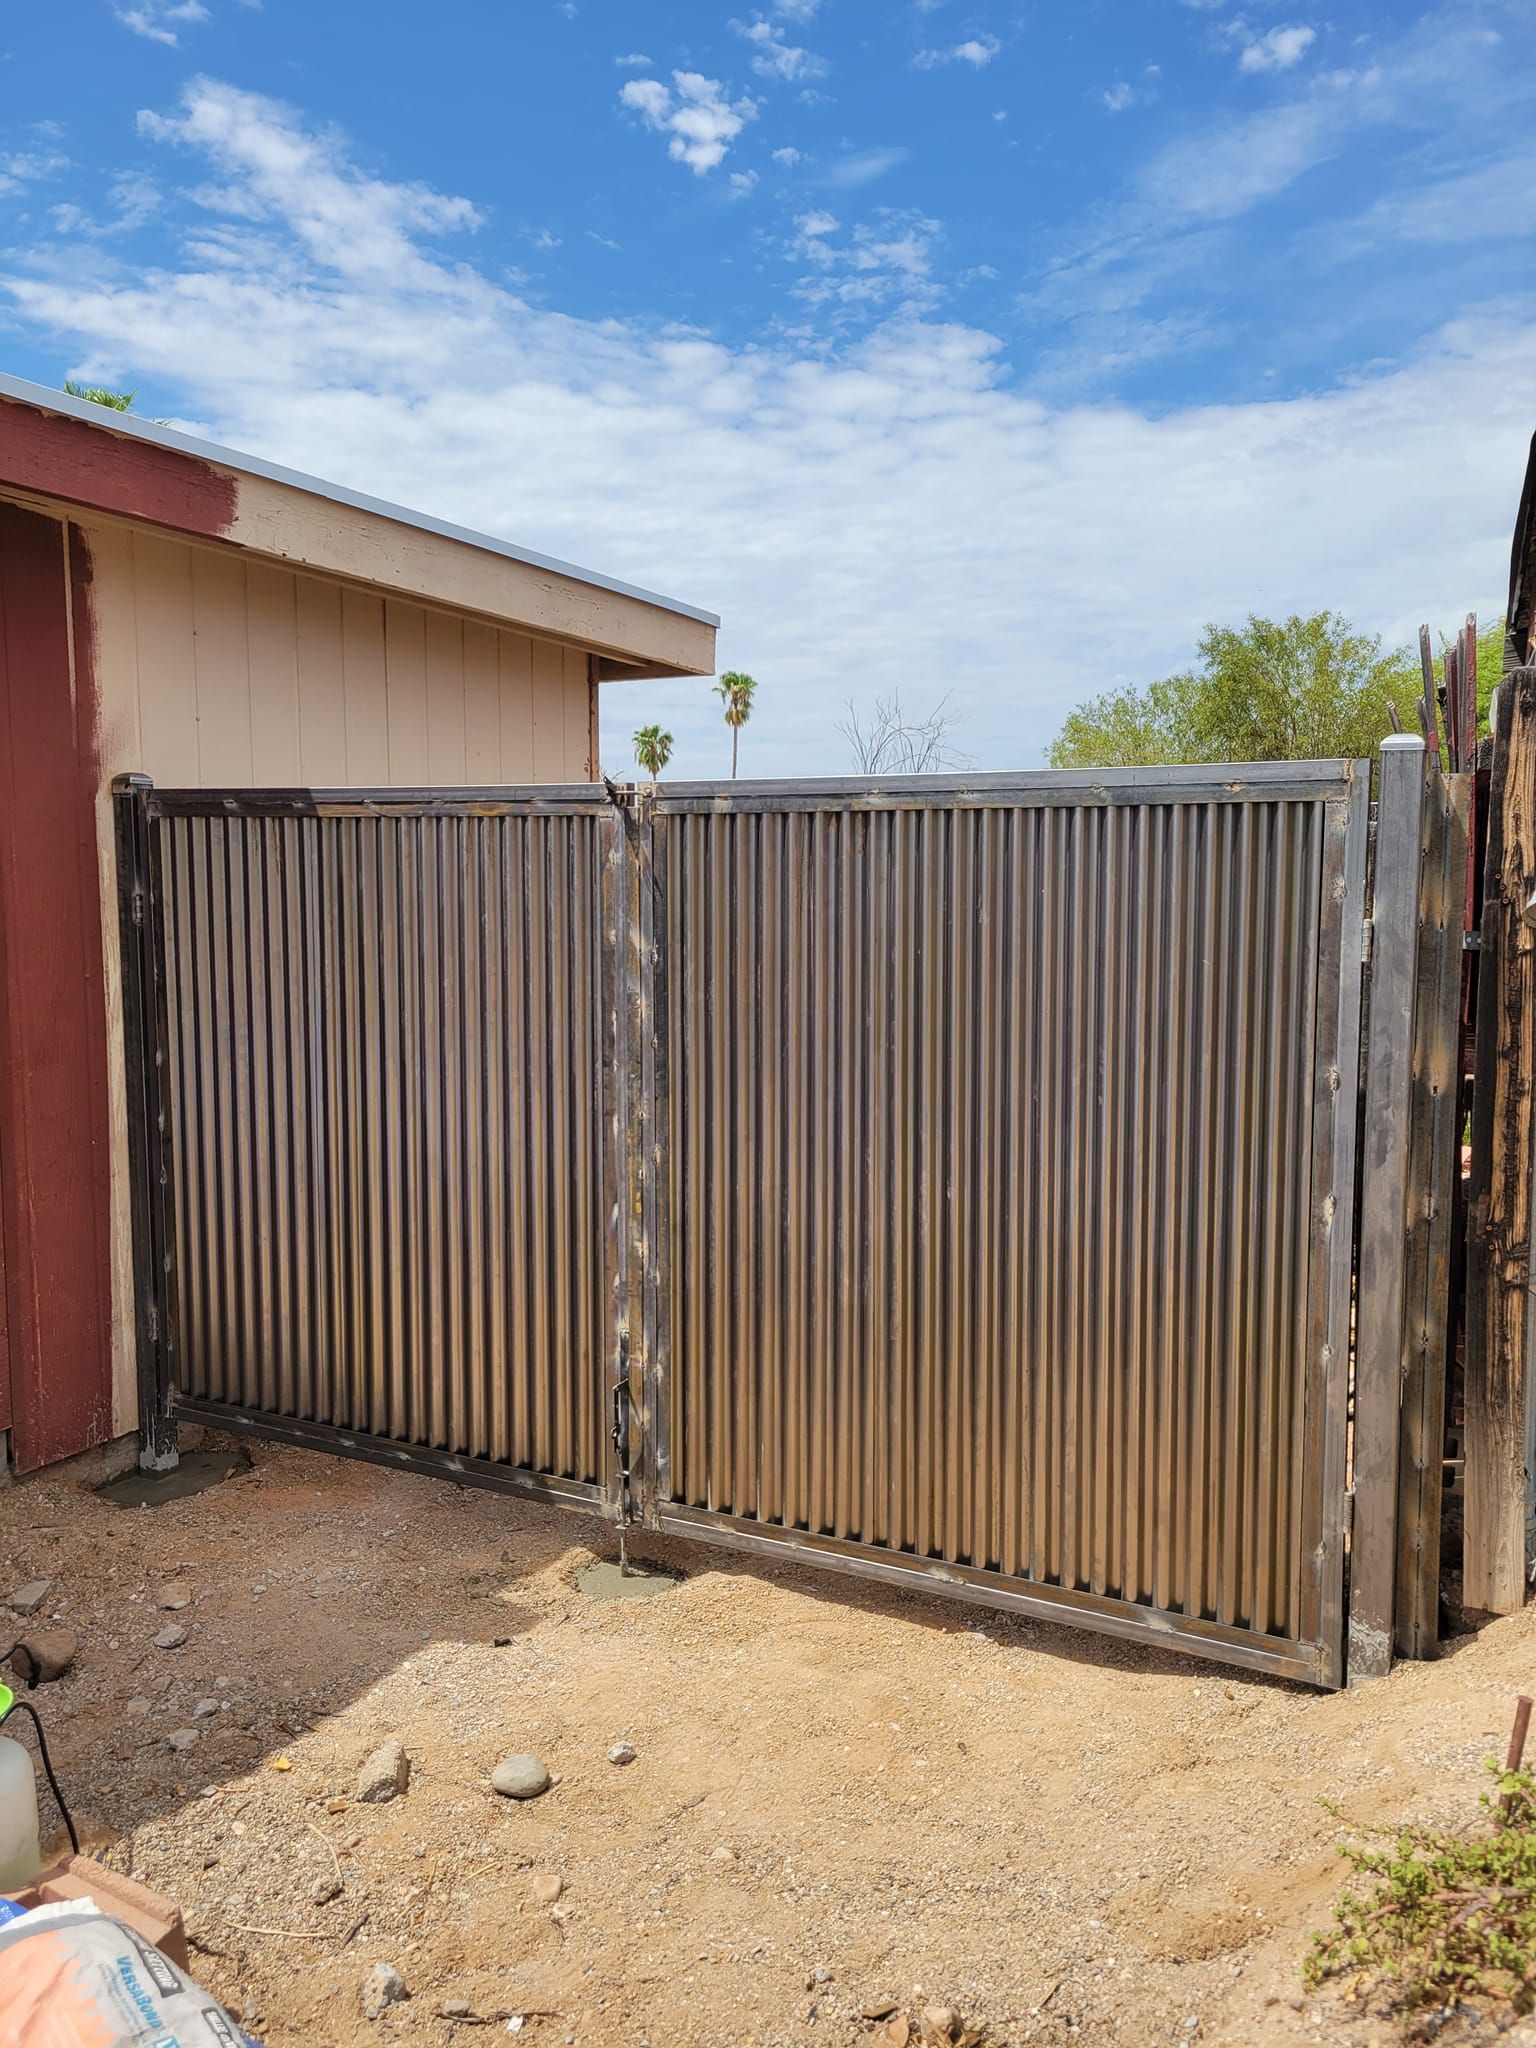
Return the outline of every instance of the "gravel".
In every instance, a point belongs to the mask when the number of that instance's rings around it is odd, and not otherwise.
[[[503,2038],[513,2014],[538,2048],[854,2048],[900,2022],[911,2048],[932,2048],[929,2006],[965,2015],[950,2048],[1137,2048],[1176,2041],[1193,2014],[1202,2048],[1385,2046],[1382,2018],[1330,1994],[1300,1998],[1299,1964],[1343,1877],[1337,1836],[1421,1818],[1466,1825],[1536,1656],[1536,1609],[1456,1640],[1446,1658],[1336,1696],[1018,1617],[986,1616],[932,1595],[851,1582],[649,1536],[647,1557],[685,1573],[664,1601],[597,1604],[572,1583],[612,1536],[602,1525],[541,1506],[287,1448],[259,1446],[253,1470],[189,1500],[133,1513],[46,1475],[0,1495],[0,1584],[46,1574],[68,1589],[80,1658],[39,1700],[61,1782],[92,1853],[179,1900],[193,1941],[193,1972],[271,2048],[462,2048]],[[172,1656],[151,1651],[153,1589],[195,1575],[197,1626]],[[357,1803],[358,1761],[398,1739],[414,1765],[406,1798]],[[515,1743],[556,1785],[546,1798],[497,1798],[489,1776]],[[414,1997],[365,2019],[359,1981],[377,1965],[406,1977]],[[620,1728],[645,1768],[602,1767]],[[269,1591],[253,1602],[245,1577],[257,1556]],[[189,1753],[168,1748],[168,1733],[198,1733]],[[50,1854],[61,1831],[41,1797]]]

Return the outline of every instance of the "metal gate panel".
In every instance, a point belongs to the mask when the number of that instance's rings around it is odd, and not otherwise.
[[[149,793],[150,912],[163,929],[166,1163],[174,1189],[173,1414],[259,1426],[337,1449],[381,1451],[471,1476],[584,1499],[608,1492],[609,1220],[615,1175],[602,931],[617,824],[601,794],[587,789],[473,795]]]
[[[867,784],[665,788],[650,824],[656,976],[659,1303],[646,1343],[657,1443],[648,1505],[659,1526],[815,1556],[884,1577],[937,1581],[986,1599],[1337,1684],[1341,1671],[1344,1450],[1366,801],[1365,763]]]
[[[1346,1460],[1369,772],[1363,762],[902,781],[463,792],[159,792],[130,777],[117,786],[139,1345],[146,1459],[174,1458],[174,1417],[207,1420],[586,1505],[655,1525],[1336,1684],[1343,1678]],[[1371,1384],[1372,1429],[1390,1392],[1390,1342]]]

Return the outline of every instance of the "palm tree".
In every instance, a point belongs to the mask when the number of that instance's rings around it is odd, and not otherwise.
[[[732,755],[731,775],[734,780],[737,775],[740,728],[747,722],[750,716],[753,696],[757,687],[756,679],[743,672],[729,671],[722,674],[715,685],[717,693],[723,701],[725,722],[732,731]]]
[[[653,785],[670,760],[674,742],[673,735],[654,723],[640,729],[632,736],[637,763],[648,772]]]
[[[66,377],[63,387],[66,394],[98,404],[117,411],[126,413],[131,410],[137,395],[136,391],[116,392],[104,387],[86,385]]]

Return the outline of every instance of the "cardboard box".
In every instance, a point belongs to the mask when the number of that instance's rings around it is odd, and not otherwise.
[[[182,1910],[171,1900],[128,1877],[111,1870],[87,1856],[78,1855],[48,1868],[28,1888],[6,1895],[27,1909],[43,1904],[90,1898],[104,1912],[135,1929],[184,1971],[190,1967]]]

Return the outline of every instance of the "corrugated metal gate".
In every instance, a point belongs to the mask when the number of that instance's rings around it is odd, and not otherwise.
[[[1347,1440],[1368,787],[1362,763],[912,781],[479,792],[164,792],[126,783],[118,796],[126,930],[142,939],[127,992],[148,1433],[165,1456],[177,1417],[225,1423],[584,1504],[645,1524],[826,1562],[1333,1684],[1343,1676]]]

